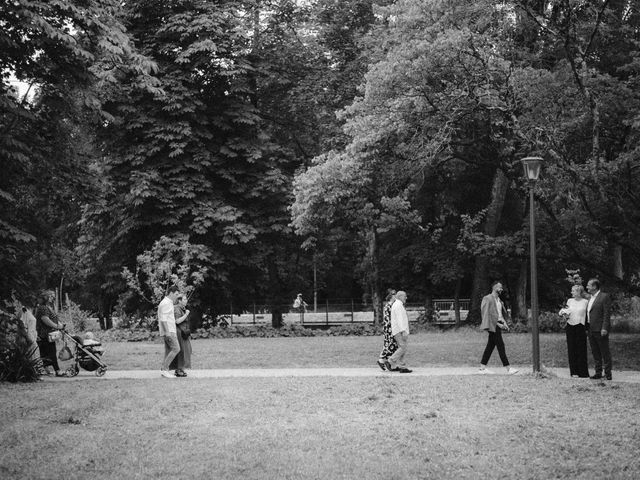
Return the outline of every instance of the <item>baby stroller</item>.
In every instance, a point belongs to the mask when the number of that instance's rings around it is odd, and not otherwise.
[[[69,358],[75,360],[71,366],[66,370],[67,375],[72,376],[78,375],[80,367],[88,371],[94,371],[96,376],[101,377],[106,373],[107,365],[102,362],[100,357],[104,354],[104,349],[99,341],[95,340],[91,334],[86,334],[85,337],[78,335],[72,335],[62,330],[65,340],[71,340],[75,346],[75,356],[66,346]]]

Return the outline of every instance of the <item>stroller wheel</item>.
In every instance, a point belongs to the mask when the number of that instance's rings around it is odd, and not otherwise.
[[[107,368],[105,367],[100,367],[96,370],[95,374],[96,376],[101,377],[106,373]]]
[[[73,377],[78,375],[79,371],[79,367],[77,365],[75,366],[69,367],[69,368],[66,373],[67,373],[68,376]]]

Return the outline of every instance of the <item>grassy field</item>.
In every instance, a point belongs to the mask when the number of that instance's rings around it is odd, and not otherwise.
[[[391,375],[365,378],[265,378],[118,380],[96,379],[0,385],[0,479],[150,479],[459,479],[640,478],[640,385],[572,379],[535,378],[531,375],[505,376],[425,377]],[[303,338],[201,340],[194,342],[196,368],[339,366],[371,366],[378,352],[379,339],[363,337],[309,337]],[[417,366],[474,364],[484,347],[483,334],[452,333],[415,335],[410,363]],[[107,344],[110,368],[155,368],[160,344]],[[530,337],[512,334],[505,338],[512,363],[529,363]],[[542,336],[543,352],[559,349],[558,364],[565,353],[561,336]],[[628,343],[637,346],[638,337],[618,337],[616,347]],[[630,365],[635,361],[630,353],[618,356]]]
[[[374,366],[382,345],[380,337],[362,336],[337,336],[332,337],[229,338],[223,339],[200,339],[193,341],[193,368],[275,368],[298,367],[367,367]],[[467,329],[457,332],[419,333],[411,336],[407,360],[410,366],[472,366],[478,364],[486,344],[486,334]],[[139,342],[119,342],[106,344],[104,360],[111,370],[159,369],[163,348],[159,341],[155,343]],[[611,347],[615,370],[640,370],[640,334],[617,334],[611,336]],[[541,334],[540,338],[541,362],[550,367],[568,367],[565,334]],[[531,336],[527,334],[505,334],[504,338],[508,357],[513,365],[531,365]],[[490,365],[501,366],[497,351],[492,356]],[[589,363],[594,366],[590,356]]]

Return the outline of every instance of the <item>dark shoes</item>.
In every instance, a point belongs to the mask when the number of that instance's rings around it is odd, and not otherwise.
[[[590,377],[590,379],[598,380],[596,379],[602,379],[603,377],[601,373],[597,373]]]
[[[411,373],[412,371],[413,370],[403,367],[396,369],[399,373]]]
[[[606,380],[612,380],[612,375],[610,374],[608,374],[605,376]]]
[[[386,371],[386,367],[385,362],[383,359],[378,359],[377,361],[377,365],[379,366],[381,370]]]
[[[383,360],[386,370],[389,371],[394,371],[395,369],[391,367],[391,366],[390,362],[386,359]]]
[[[187,373],[183,370],[176,370],[175,375],[177,377],[187,377]]]

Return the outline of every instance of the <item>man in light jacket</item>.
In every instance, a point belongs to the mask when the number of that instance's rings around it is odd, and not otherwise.
[[[405,360],[405,356],[407,351],[409,332],[409,325],[407,313],[405,307],[407,296],[406,292],[399,290],[396,294],[396,299],[391,308],[391,335],[395,338],[399,348],[384,362],[388,371],[396,371],[400,373],[410,373],[413,371],[406,367]]]
[[[480,373],[484,374],[493,373],[492,371],[486,368],[488,362],[495,347],[497,347],[500,358],[504,366],[509,374],[515,374],[519,370],[510,367],[508,359],[506,355],[504,342],[502,338],[502,330],[507,331],[509,328],[507,324],[508,317],[508,313],[500,298],[503,288],[501,282],[497,281],[492,283],[492,292],[484,297],[481,304],[481,312],[482,322],[480,328],[487,331],[489,335],[487,344],[481,360]]]

